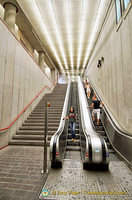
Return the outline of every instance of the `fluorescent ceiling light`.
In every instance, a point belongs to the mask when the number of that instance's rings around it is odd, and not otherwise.
[[[82,14],[80,28],[81,34],[80,32],[79,43],[78,50],[78,54],[77,58],[78,56],[77,65],[77,69],[79,69],[80,65],[81,58],[82,54],[83,44],[84,38],[84,34],[86,27],[86,18],[88,10],[87,12],[86,8],[86,4],[87,0],[83,0],[83,4],[81,4],[82,6]]]
[[[70,55],[70,65],[73,70],[74,65],[73,60],[73,44],[72,33],[72,29],[71,24],[72,26],[71,19],[71,9],[70,0],[65,1],[67,2],[66,7],[67,12],[66,21],[66,27],[68,39],[69,53],[70,53],[69,57]]]
[[[103,10],[104,10],[105,5],[106,7],[106,0],[100,0],[100,3],[96,17],[95,23],[92,31],[90,40],[90,44],[88,44],[87,51],[85,55],[84,61],[83,64],[83,68],[85,68],[92,50],[94,46],[94,44],[96,40],[97,35],[100,27],[100,25],[102,22],[102,18],[104,14]]]
[[[35,0],[26,0],[20,1],[22,0],[16,0],[19,2],[20,6],[24,8],[24,10],[27,10],[26,14],[27,13],[29,13],[28,18],[33,22],[34,26],[34,29],[37,33],[38,31],[38,27],[40,32],[39,33],[41,36],[41,41],[42,41],[46,40],[54,56],[55,57],[58,64],[61,70],[62,68],[63,70],[63,66],[62,65],[59,57],[54,46],[52,38],[51,38],[49,33],[45,25],[42,17],[39,10]],[[35,25],[36,23],[36,27]]]

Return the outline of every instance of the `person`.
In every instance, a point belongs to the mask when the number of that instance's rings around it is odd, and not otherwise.
[[[86,78],[84,82],[85,93],[87,96],[87,83],[88,83]]]
[[[87,79],[85,79],[84,84],[85,86],[88,82]]]
[[[94,122],[95,120],[95,114],[97,114],[97,126],[99,126],[100,114],[100,104],[104,106],[104,103],[98,100],[95,94],[94,93],[93,98],[92,105],[87,107],[88,108],[94,108],[92,112],[92,117]]]
[[[75,142],[75,130],[77,115],[75,113],[74,108],[75,107],[71,106],[69,112],[67,116],[62,119],[64,120],[65,119],[69,119],[69,122],[72,136],[72,141]]]
[[[86,85],[86,87],[87,97],[90,98],[91,88],[90,83],[89,85],[89,81]]]

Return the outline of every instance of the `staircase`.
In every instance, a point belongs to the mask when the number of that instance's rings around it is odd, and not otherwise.
[[[48,108],[48,141],[47,143],[49,147],[51,137],[57,130],[59,125],[63,107],[66,93],[67,85],[68,84],[57,84],[52,93],[50,94],[46,94],[41,100],[31,113],[27,119],[22,125],[13,137],[12,140],[9,141],[9,145],[26,145],[39,146],[43,146],[44,142],[44,130],[45,124],[44,126],[45,120],[45,101],[49,101],[51,103],[51,107]]]

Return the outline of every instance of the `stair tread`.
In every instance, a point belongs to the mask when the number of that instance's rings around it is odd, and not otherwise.
[[[34,123],[36,124],[32,123],[23,123],[22,126],[37,126],[35,127],[40,126],[41,128],[41,126],[45,127],[45,124],[43,123]],[[60,124],[58,123],[48,123],[48,126],[58,126]]]
[[[67,89],[67,84],[62,85],[58,84],[57,85],[55,89],[54,89],[52,93],[48,94],[45,95],[36,106],[29,115],[23,124],[20,126],[18,131],[16,131],[16,135],[14,135],[12,140],[9,141],[9,144],[14,144],[19,145],[17,144],[28,145],[38,145],[43,146],[44,140],[44,135],[45,129],[44,131],[45,123],[45,102],[48,101],[51,103],[51,107],[49,107],[48,112],[48,132],[47,136],[48,140],[50,140],[53,134],[57,131],[61,117],[62,112],[64,104],[65,96]],[[48,141],[48,145],[50,144]]]
[[[81,151],[81,150],[80,146],[72,146],[68,145],[66,148],[66,151]]]
[[[35,143],[40,142],[45,142],[42,140],[43,141],[37,140],[10,140],[10,142],[28,142],[26,143],[31,142],[37,142]]]

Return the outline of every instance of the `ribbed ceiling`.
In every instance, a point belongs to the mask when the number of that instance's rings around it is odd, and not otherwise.
[[[60,71],[64,71],[68,73],[73,72],[83,72],[86,67],[93,47],[95,42],[106,12],[108,6],[109,0],[17,0],[22,9],[26,16],[29,20],[33,27],[33,28],[43,44],[47,52],[51,58],[53,62]]]

